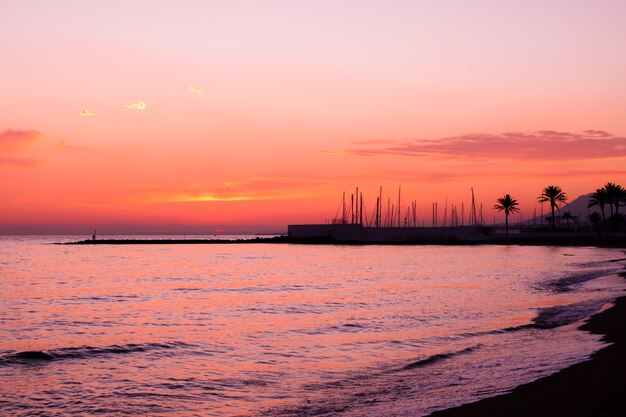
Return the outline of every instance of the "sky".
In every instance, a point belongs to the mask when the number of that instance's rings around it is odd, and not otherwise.
[[[0,0],[0,233],[90,233],[95,227],[103,233],[233,233],[282,232],[292,223],[322,223],[336,216],[344,192],[362,191],[367,217],[373,212],[379,188],[394,201],[401,186],[403,207],[415,199],[419,216],[429,222],[432,204],[470,204],[472,187],[487,219],[501,220],[491,206],[507,192],[519,201],[524,217],[538,210],[537,197],[546,185],[560,185],[571,200],[611,181],[626,186],[626,24],[626,2],[620,0],[476,1],[296,1],[69,1]]]

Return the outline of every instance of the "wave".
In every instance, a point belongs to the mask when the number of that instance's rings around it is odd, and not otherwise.
[[[533,320],[533,327],[543,329],[550,329],[578,322],[591,316],[600,310],[603,305],[609,300],[601,299],[599,300],[590,300],[572,304],[549,307],[541,309]]]
[[[624,272],[624,266],[615,265],[626,261],[626,258],[617,258],[615,259],[578,263],[575,265],[579,268],[586,268],[588,269],[548,282],[545,286],[549,289],[559,292],[570,291],[573,285],[580,284],[590,280],[610,275],[618,274]]]
[[[264,293],[285,292],[308,291],[315,291],[331,289],[337,287],[335,284],[334,286],[328,285],[302,285],[295,284],[291,285],[283,285],[277,286],[261,285],[246,287],[223,288],[203,287],[181,287],[173,288],[172,291],[177,291],[186,293],[190,292],[213,293]]]
[[[424,358],[399,367],[397,365],[385,366],[376,370],[365,370],[358,372],[347,378],[319,383],[307,384],[303,386],[304,390],[309,392],[310,396],[300,403],[263,409],[254,415],[278,417],[279,416],[290,417],[313,416],[334,416],[346,414],[351,415],[362,415],[355,410],[361,410],[364,403],[373,403],[385,401],[389,401],[389,397],[402,396],[416,385],[416,378],[421,379],[421,374],[415,370],[461,355],[468,354],[480,348],[482,344],[478,344],[459,350],[436,354]],[[323,400],[317,396],[323,395]]]
[[[436,363],[440,361],[471,352],[480,347],[481,345],[479,344],[474,346],[468,347],[461,350],[444,353],[435,354],[424,359],[419,360],[408,364],[400,368],[401,371],[411,370],[414,369],[419,368]]]
[[[515,332],[532,329],[551,329],[579,322],[590,317],[600,311],[603,305],[611,301],[607,299],[594,299],[571,304],[541,308],[533,319],[531,323],[504,328],[485,331],[462,333],[447,337],[451,340],[457,340],[467,338]]]
[[[533,318],[531,323],[523,324],[504,328],[481,331],[460,333],[453,334],[435,339],[446,341],[458,341],[477,337],[510,333],[533,329],[551,329],[579,322],[592,316],[601,310],[603,306],[612,300],[603,298],[590,300],[564,305],[560,305],[542,308],[538,310],[537,315]],[[425,365],[441,359],[444,359],[457,354],[472,350],[474,348],[468,348],[460,351],[443,354],[438,354],[413,364],[416,366]]]
[[[152,343],[136,344],[114,345],[103,347],[82,346],[80,347],[70,347],[47,350],[39,350],[15,352],[8,353],[0,357],[0,365],[29,364],[51,362],[69,359],[87,359],[92,357],[109,355],[126,354],[159,350],[166,350],[192,346],[183,342],[171,342],[169,343]]]
[[[625,262],[626,258],[617,258],[613,259],[593,261],[582,262],[576,263],[577,266],[582,267],[592,267],[605,266],[608,264],[621,262]]]
[[[614,275],[623,272],[623,268],[612,268],[610,269],[605,269],[594,271],[583,272],[576,274],[569,275],[547,283],[546,287],[551,290],[558,292],[572,291],[572,286],[605,276]]]

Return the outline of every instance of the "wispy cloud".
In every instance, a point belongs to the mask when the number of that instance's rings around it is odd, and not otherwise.
[[[189,89],[187,90],[193,94],[201,94],[204,92],[204,88],[189,84],[187,88]]]
[[[131,110],[144,110],[148,107],[148,102],[144,101],[139,101],[137,102],[128,104],[124,104],[124,109]]]
[[[57,144],[55,148],[57,151],[68,152],[72,152],[85,151],[90,149],[90,148],[83,146],[72,144],[66,139],[65,139],[63,140],[62,140]]]
[[[0,150],[7,152],[13,152],[24,148],[32,144],[40,136],[40,132],[33,130],[16,130],[8,129],[1,133],[0,134]]]
[[[0,166],[30,166],[37,165],[40,161],[37,159],[18,155],[34,143],[40,135],[40,132],[33,130],[16,130],[8,129],[1,133],[0,134]]]
[[[83,108],[78,114],[79,116],[86,117],[94,116],[95,114],[92,109],[88,108]]]
[[[383,155],[397,155],[422,157],[429,156],[494,159],[533,160],[585,160],[626,156],[626,137],[622,137],[598,130],[586,130],[580,133],[551,131],[519,132],[496,134],[487,134],[481,133],[436,139],[383,140],[367,142],[356,142],[355,147],[335,154],[368,156]]]
[[[6,156],[0,155],[0,167],[5,166],[27,167],[39,165],[41,161],[34,158],[24,157]]]

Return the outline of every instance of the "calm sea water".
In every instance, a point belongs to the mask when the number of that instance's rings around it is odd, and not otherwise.
[[[500,393],[583,360],[603,346],[599,337],[577,330],[578,323],[624,292],[623,279],[614,275],[623,269],[624,251],[607,249],[499,246],[407,246],[201,245],[59,246],[50,242],[72,240],[58,237],[0,237],[0,415],[26,416],[99,415],[238,416],[416,416]]]

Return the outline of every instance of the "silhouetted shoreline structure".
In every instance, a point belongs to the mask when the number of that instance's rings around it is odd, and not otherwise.
[[[544,188],[537,200],[541,205],[541,214],[538,219],[536,207],[531,218],[524,219],[521,210],[517,207],[519,203],[508,194],[498,200],[493,208],[505,212],[505,221],[503,225],[497,224],[494,216],[493,226],[486,226],[483,215],[483,204],[477,202],[473,187],[471,187],[471,202],[467,219],[465,215],[465,204],[461,203],[460,217],[457,204],[449,204],[446,197],[443,213],[443,219],[440,220],[438,202],[432,202],[431,225],[427,227],[424,218],[420,221],[417,211],[417,200],[412,200],[404,209],[401,204],[401,187],[398,187],[397,199],[393,204],[391,196],[387,196],[385,209],[382,186],[380,186],[375,206],[370,216],[364,206],[364,197],[357,186],[355,193],[351,194],[348,206],[344,190],[342,197],[342,202],[333,219],[323,224],[297,224],[288,226],[288,237],[294,239],[310,239],[360,243],[381,242],[439,243],[473,243],[477,242],[492,243],[503,239],[502,234],[509,235],[506,239],[517,242],[547,238],[546,232],[557,233],[567,232],[569,237],[584,238],[587,232],[594,232],[599,235],[603,225],[605,231],[619,232],[623,218],[618,213],[620,202],[626,205],[626,191],[619,185],[609,183],[595,193],[578,197],[575,202],[591,197],[585,205],[587,216],[583,217],[579,209],[577,215],[567,210],[561,213],[560,203],[567,203],[566,193],[559,186],[553,185]],[[599,222],[596,217],[589,214],[589,208],[597,204],[603,210],[603,201],[615,205],[615,214],[611,211],[614,225],[612,229],[607,221]],[[543,203],[550,203],[550,216],[545,219],[549,224],[548,229],[543,225]],[[509,216],[519,212],[519,221],[515,223],[514,229],[510,231]],[[582,219],[589,219],[589,223],[581,223]]]
[[[346,192],[343,192],[341,205],[332,220],[324,224],[312,224],[288,225],[288,237],[294,239],[311,239],[361,243],[407,242],[418,243],[473,242],[485,241],[493,230],[485,227],[482,204],[477,203],[473,187],[471,189],[471,203],[467,220],[465,216],[465,206],[462,202],[460,214],[457,205],[449,204],[447,197],[444,207],[442,220],[439,219],[439,207],[437,202],[432,202],[431,226],[427,226],[423,217],[420,223],[417,207],[417,200],[411,200],[404,210],[401,203],[402,189],[399,185],[395,202],[391,203],[391,196],[387,196],[386,210],[383,206],[383,190],[381,185],[373,212],[369,217],[364,210],[364,201],[363,194],[357,186],[354,194],[350,194],[349,207],[346,203]]]
[[[300,224],[288,225],[286,236],[246,239],[97,239],[95,229],[91,240],[67,243],[72,244],[210,244],[257,243],[342,244],[503,244],[626,247],[626,230],[623,215],[619,213],[619,207],[626,204],[626,191],[619,185],[608,183],[594,193],[582,195],[564,208],[575,210],[576,216],[566,209],[561,215],[554,210],[561,210],[557,203],[566,201],[565,194],[559,186],[547,186],[537,200],[541,205],[541,213],[538,218],[535,206],[532,218],[524,220],[516,199],[507,194],[497,200],[494,209],[505,212],[505,225],[497,225],[494,217],[493,227],[484,223],[482,203],[477,203],[473,187],[471,189],[471,202],[467,219],[465,215],[465,204],[461,203],[460,217],[457,205],[449,204],[446,198],[442,221],[439,220],[438,202],[432,202],[432,225],[427,227],[424,217],[420,221],[417,210],[417,200],[412,200],[404,212],[401,203],[402,187],[398,187],[397,199],[392,203],[391,196],[387,196],[385,210],[382,185],[378,191],[375,208],[368,217],[363,192],[356,187],[355,193],[351,194],[348,205],[345,190],[342,195],[341,203],[333,219],[321,224]],[[605,214],[600,218],[598,212],[588,213],[591,207],[598,206],[602,210],[605,204],[615,208],[611,210],[612,223],[607,222]],[[550,202],[551,214],[547,219],[550,227],[543,227],[543,202]],[[519,220],[512,230],[509,226],[509,216],[519,212]],[[581,223],[582,215],[580,203],[584,203],[590,223]],[[561,221],[565,219],[565,228]]]
[[[363,192],[356,186],[355,193],[351,194],[347,204],[346,197],[346,191],[342,195],[342,201],[333,219],[326,223],[337,224],[359,224],[365,227],[386,228],[399,227],[426,227],[426,222],[423,217],[420,222],[417,207],[417,200],[411,200],[404,210],[401,203],[402,189],[398,186],[397,200],[392,203],[391,196],[387,196],[386,209],[384,208],[383,187],[380,185],[375,207],[369,217],[364,207],[364,201]],[[432,227],[485,226],[483,215],[482,204],[477,205],[473,187],[471,187],[471,206],[467,223],[465,217],[465,204],[461,202],[461,212],[459,217],[458,205],[448,203],[447,197],[444,207],[443,220],[439,222],[439,209],[438,202],[432,202],[432,210],[431,217]],[[448,205],[451,211],[448,217]]]

